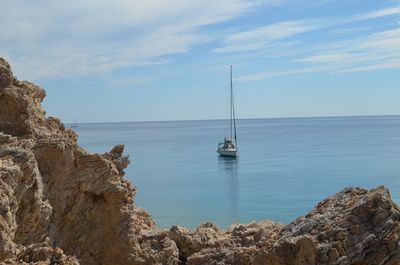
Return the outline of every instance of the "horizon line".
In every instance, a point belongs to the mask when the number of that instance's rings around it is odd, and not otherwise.
[[[393,117],[400,116],[400,114],[373,114],[369,115],[335,115],[329,116],[331,115],[325,116],[304,116],[292,117],[288,116],[278,117],[274,117],[252,118],[238,118],[235,120],[252,120],[275,119],[307,119],[330,118],[361,118],[366,117],[364,118],[371,117]],[[61,122],[64,124],[69,124],[67,125],[76,124],[88,124],[111,123],[143,123],[166,122],[179,122],[202,121],[220,121],[229,120],[229,118],[217,119],[191,119],[193,120],[188,119],[166,120],[148,120],[126,121],[110,121],[88,122]]]

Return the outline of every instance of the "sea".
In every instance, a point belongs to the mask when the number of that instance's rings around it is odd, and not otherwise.
[[[294,118],[252,119],[238,119],[237,127],[239,155],[237,159],[219,157],[216,151],[217,145],[228,132],[226,120],[142,122],[106,123],[81,123],[74,129],[79,135],[79,144],[91,152],[108,153],[116,144],[125,144],[125,154],[130,156],[132,162],[126,170],[125,178],[132,182],[138,190],[135,200],[136,205],[147,210],[159,226],[165,229],[178,224],[192,229],[205,222],[213,222],[223,229],[234,223],[245,223],[268,219],[287,224],[312,210],[318,202],[350,186],[369,189],[382,185],[389,189],[394,200],[400,203],[400,116],[367,116],[362,117]]]

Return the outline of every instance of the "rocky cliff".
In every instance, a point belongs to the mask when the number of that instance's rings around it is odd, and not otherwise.
[[[382,187],[371,190],[348,188],[318,204],[312,212],[287,225],[267,221],[242,225],[232,225],[229,229],[221,230],[213,224],[204,224],[193,231],[176,226],[168,230],[158,229],[148,213],[134,205],[135,187],[123,178],[124,170],[129,163],[128,157],[123,155],[124,146],[118,145],[106,154],[92,154],[79,147],[76,134],[71,129],[66,129],[58,119],[46,116],[40,104],[45,96],[44,90],[29,82],[19,81],[14,77],[10,65],[0,57],[0,264],[203,264],[270,264],[274,265],[321,264],[400,264],[400,210],[391,199],[388,191]]]

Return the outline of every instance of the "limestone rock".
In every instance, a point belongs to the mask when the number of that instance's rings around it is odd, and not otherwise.
[[[32,245],[27,248],[21,253],[16,257],[9,259],[5,260],[2,264],[9,264],[28,265],[32,264],[49,265],[53,264],[66,265],[78,265],[80,264],[77,258],[73,256],[68,256],[63,253],[62,249],[58,248],[53,248],[47,245],[46,241],[45,243],[41,243]]]
[[[129,163],[128,157],[123,155],[123,146],[119,145],[110,152],[102,155],[89,153],[77,145],[77,135],[71,130],[66,128],[58,119],[46,116],[40,104],[45,96],[44,90],[29,82],[14,80],[8,63],[1,59],[0,122],[0,262],[10,261],[26,263],[54,264],[54,258],[60,264],[119,264],[178,264],[178,251],[175,244],[164,234],[156,234],[157,241],[163,243],[150,244],[149,231],[156,229],[155,224],[148,214],[134,205],[135,187],[123,178],[123,170]]]
[[[275,240],[278,233],[283,225],[270,221],[264,221],[259,223],[253,222],[246,225],[233,225],[226,230],[219,230],[214,224],[207,224],[199,226],[195,231],[191,231],[178,227],[173,227],[170,231],[170,237],[175,240],[180,250],[180,259],[190,265],[209,264],[251,264],[251,254],[255,252],[259,245],[264,242],[271,242]]]
[[[112,161],[118,170],[121,176],[122,176],[125,174],[124,170],[130,163],[129,156],[126,156],[122,155],[124,150],[124,145],[120,145],[122,144],[115,146],[109,153],[105,153],[103,156],[108,159]]]
[[[25,137],[32,137],[35,132],[39,135],[41,131],[46,132],[45,124],[46,122],[44,110],[41,107],[41,103],[45,96],[45,91],[31,83],[25,81],[21,82],[17,81],[15,85],[13,84],[0,90],[0,131],[13,136]],[[2,76],[1,79],[5,79]]]
[[[0,57],[0,92],[3,88],[7,87],[11,85],[13,81],[13,74],[10,66],[7,61]]]
[[[348,188],[325,200],[317,205],[315,209],[306,215],[285,226],[269,221],[244,225],[234,225],[226,230],[220,230],[210,223],[191,231],[175,225],[169,232],[169,237],[175,241],[180,251],[180,258],[183,263],[192,265],[207,264],[213,265],[232,264],[257,264],[274,265],[361,264],[365,265],[380,264],[400,264],[400,249],[399,245],[400,233],[400,211],[398,206],[391,200],[389,192],[385,187],[368,190],[356,188]]]

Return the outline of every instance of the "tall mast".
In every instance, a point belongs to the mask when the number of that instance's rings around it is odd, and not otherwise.
[[[235,110],[234,104],[233,91],[232,73],[232,66],[231,64],[230,71],[230,76],[231,94],[231,121],[233,121],[234,136],[235,144],[237,145],[236,127]],[[231,128],[231,134],[232,132],[232,126]],[[231,138],[232,140],[232,135]]]
[[[230,65],[230,139],[233,139],[233,110],[232,112],[233,106],[233,92],[232,75],[232,65]]]

